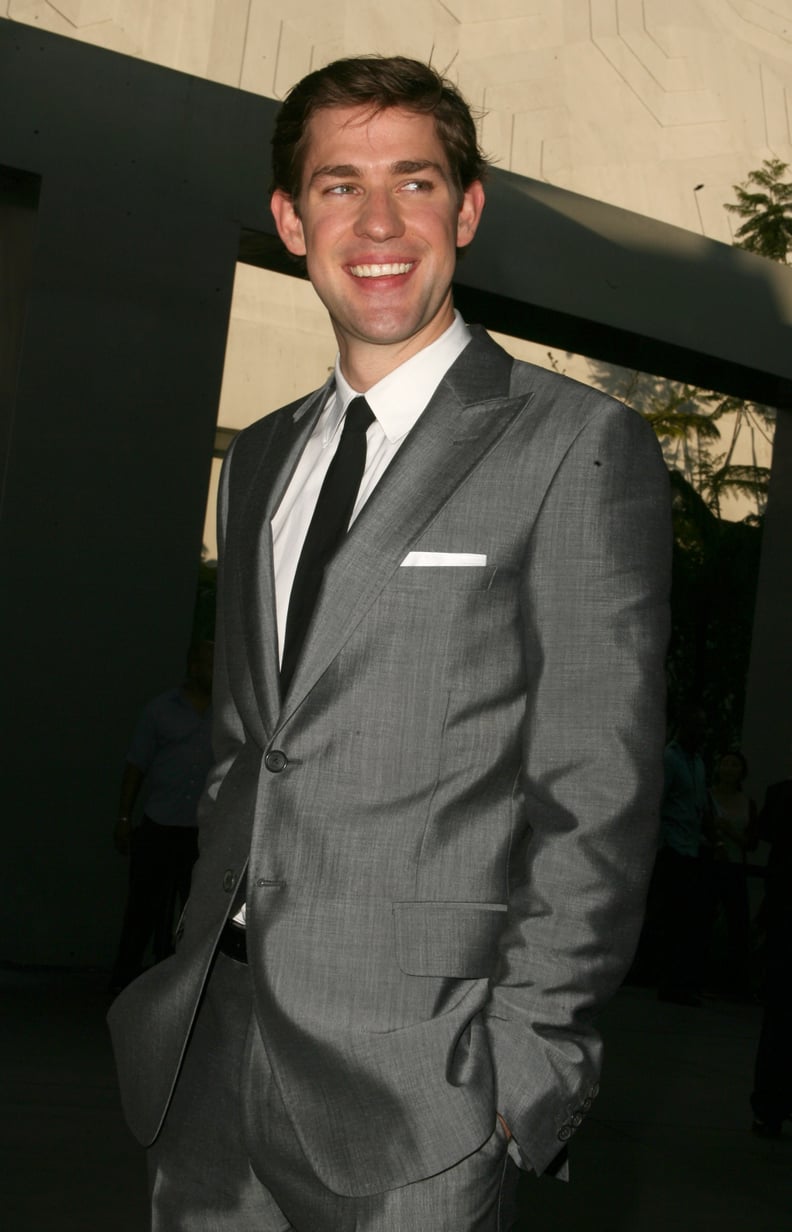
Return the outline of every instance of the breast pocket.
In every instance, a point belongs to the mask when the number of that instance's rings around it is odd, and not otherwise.
[[[408,591],[433,590],[440,594],[446,591],[463,591],[488,590],[493,582],[498,569],[494,566],[400,566],[387,590]]]

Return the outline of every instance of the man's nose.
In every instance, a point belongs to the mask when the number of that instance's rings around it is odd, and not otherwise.
[[[404,231],[404,222],[396,201],[391,193],[384,189],[369,191],[366,195],[356,220],[355,231],[358,236],[366,236],[380,241],[402,235]]]

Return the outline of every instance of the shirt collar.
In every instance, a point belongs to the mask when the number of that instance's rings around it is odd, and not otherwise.
[[[415,424],[448,370],[470,341],[471,335],[459,312],[455,311],[454,321],[441,336],[386,376],[367,391],[365,397],[386,437],[392,442],[398,441],[408,433]],[[323,427],[323,445],[328,444],[339,427],[350,401],[360,393],[353,389],[344,377],[337,356],[335,366],[335,395]]]

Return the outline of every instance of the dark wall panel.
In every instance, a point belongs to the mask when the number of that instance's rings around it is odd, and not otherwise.
[[[267,124],[273,105],[252,96],[0,21],[0,159],[17,183],[41,183],[36,212],[7,203],[0,216],[6,240],[18,254],[13,294],[3,296],[3,328],[14,326],[13,386],[4,379],[5,496],[0,524],[0,567],[4,582],[0,618],[6,725],[2,742],[6,854],[0,870],[0,961],[107,964],[117,938],[124,892],[124,865],[111,846],[121,768],[132,723],[142,702],[180,679],[189,635],[240,226],[258,227],[267,208]],[[19,248],[20,218],[26,218],[27,247]]]

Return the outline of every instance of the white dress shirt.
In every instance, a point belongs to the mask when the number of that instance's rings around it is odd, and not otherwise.
[[[365,397],[375,417],[367,432],[367,454],[364,472],[351,521],[355,520],[408,434],[419,418],[445,374],[470,341],[470,333],[459,314],[455,313],[454,322],[440,337],[366,391]],[[335,366],[335,387],[314,428],[271,523],[275,580],[279,654],[282,659],[288,604],[300,554],[324,479],[339,442],[345,413],[349,403],[360,393],[351,387],[343,375],[338,357]]]

